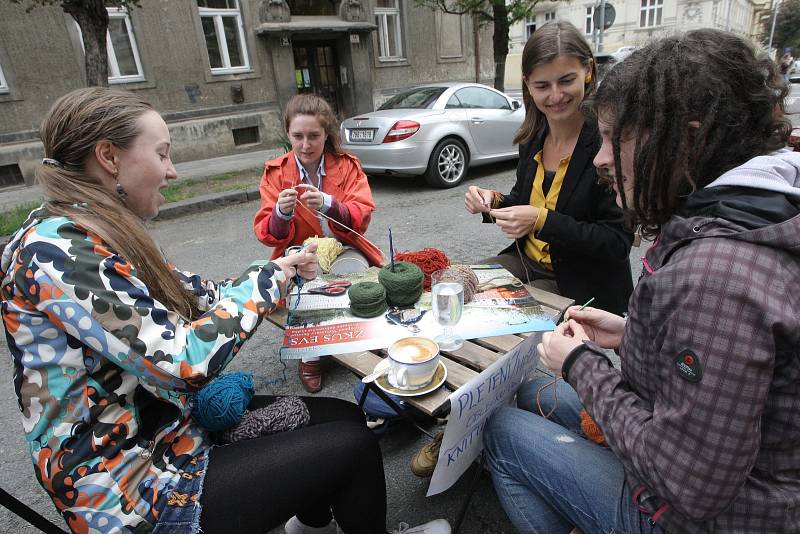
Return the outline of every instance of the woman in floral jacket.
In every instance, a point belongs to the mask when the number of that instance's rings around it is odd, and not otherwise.
[[[173,532],[266,531],[288,519],[287,532],[336,532],[332,514],[345,532],[383,532],[385,517],[385,486],[380,451],[357,406],[335,399],[305,399],[307,427],[213,448],[209,433],[189,417],[193,394],[224,369],[285,292],[288,277],[313,277],[318,266],[312,250],[251,265],[239,278],[215,284],[167,265],[142,222],[156,215],[165,198],[158,192],[177,176],[170,159],[170,137],[166,124],[150,106],[130,93],[100,88],[74,91],[55,102],[40,132],[47,156],[37,174],[46,196],[45,204],[34,212],[6,248],[0,264],[2,315],[14,364],[14,383],[37,478],[74,532]],[[249,408],[269,405],[275,399],[257,396]]]

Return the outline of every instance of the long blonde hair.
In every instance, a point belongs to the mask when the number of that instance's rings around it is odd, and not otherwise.
[[[332,109],[326,100],[318,95],[307,93],[294,95],[287,104],[286,110],[284,114],[284,123],[286,132],[288,133],[292,119],[298,115],[307,115],[314,116],[319,122],[326,134],[325,149],[337,155],[342,154],[341,143],[339,129],[339,123]]]
[[[137,121],[145,113],[154,109],[148,103],[129,92],[99,87],[74,90],[58,99],[48,113],[40,129],[40,136],[44,145],[46,157],[57,161],[59,165],[43,165],[36,169],[36,177],[45,194],[45,209],[49,215],[67,217],[87,230],[99,236],[110,248],[133,266],[139,279],[146,285],[152,297],[171,310],[189,319],[199,316],[196,298],[189,293],[174,274],[147,230],[142,219],[126,207],[122,198],[102,185],[99,179],[86,173],[86,163],[93,157],[96,144],[106,139],[121,150],[129,147],[138,134]]]
[[[522,57],[522,88],[523,100],[526,112],[525,119],[516,134],[514,140],[514,144],[524,144],[532,140],[544,126],[545,120],[544,114],[537,108],[533,99],[528,90],[525,81],[536,67],[550,62],[562,55],[571,56],[577,58],[583,66],[591,66],[591,80],[585,84],[585,98],[596,88],[597,80],[596,63],[588,43],[579,30],[569,22],[563,21],[558,21],[546,24],[535,31],[528,40],[523,50]]]

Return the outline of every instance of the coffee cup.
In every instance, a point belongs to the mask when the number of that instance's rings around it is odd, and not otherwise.
[[[407,337],[396,341],[387,349],[391,365],[388,378],[390,384],[398,389],[407,390],[413,390],[423,388],[431,383],[436,372],[439,361],[439,348],[436,342],[431,339],[422,337]]]

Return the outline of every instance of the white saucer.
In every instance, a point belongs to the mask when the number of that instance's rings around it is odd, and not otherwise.
[[[411,390],[397,388],[390,383],[386,374],[376,379],[374,382],[384,392],[403,397],[409,397],[425,395],[434,391],[443,385],[447,376],[447,369],[444,363],[440,360],[431,382],[422,388]],[[376,370],[381,364],[384,360],[376,366]]]

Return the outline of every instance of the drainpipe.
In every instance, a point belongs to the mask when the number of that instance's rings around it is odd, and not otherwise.
[[[475,83],[480,83],[480,38],[479,33],[478,18],[477,14],[473,14],[472,21],[473,31],[475,66]]]

